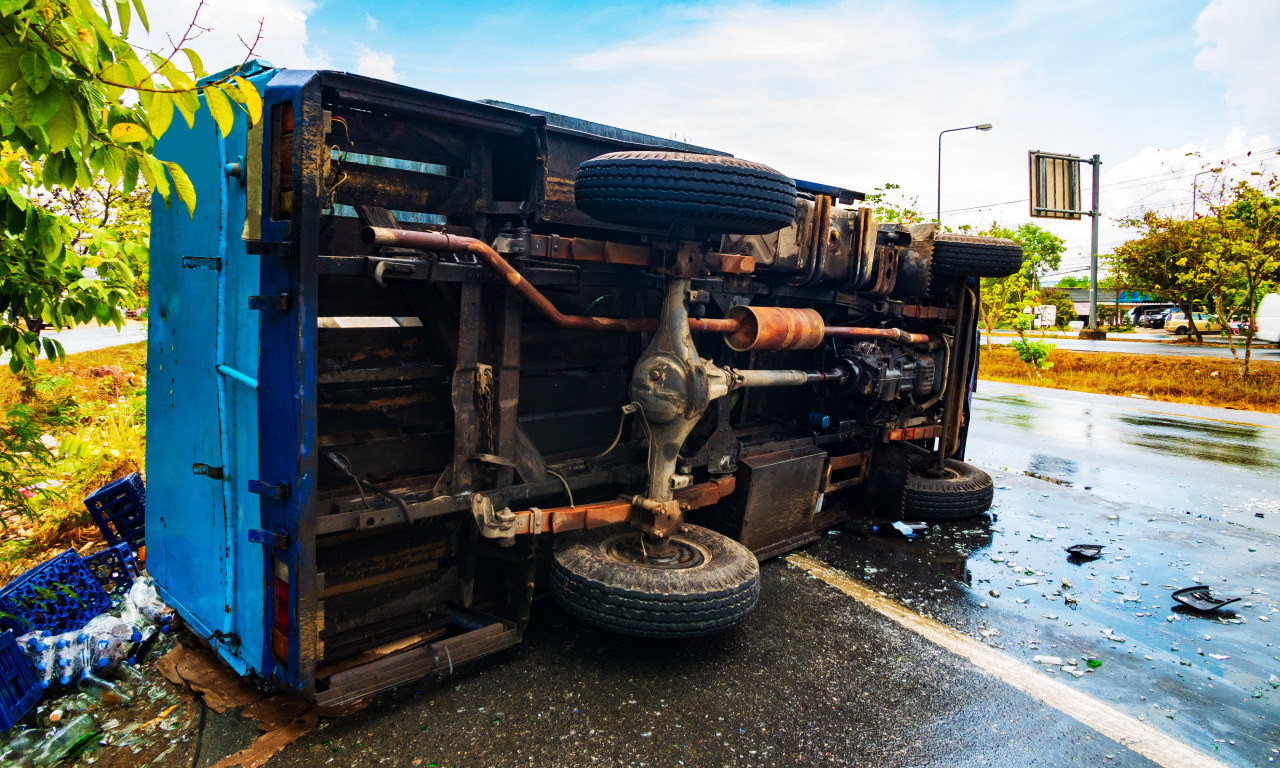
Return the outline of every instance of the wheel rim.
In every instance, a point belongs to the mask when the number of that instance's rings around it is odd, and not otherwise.
[[[629,531],[608,538],[602,544],[602,548],[607,557],[618,563],[667,570],[681,570],[697,568],[710,559],[710,552],[704,547],[683,537],[675,536],[670,538],[666,547],[656,551],[653,546],[645,543],[643,535],[636,531]]]

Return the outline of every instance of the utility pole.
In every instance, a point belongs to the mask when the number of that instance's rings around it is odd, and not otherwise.
[[[1098,286],[1098,240],[1100,188],[1100,155],[1094,154],[1089,162],[1093,166],[1092,183],[1092,209],[1090,213],[1092,220],[1090,274],[1090,301],[1089,330],[1097,332],[1098,310],[1097,304]]]

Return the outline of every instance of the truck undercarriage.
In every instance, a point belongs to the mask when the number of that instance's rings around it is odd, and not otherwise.
[[[174,385],[150,397],[148,560],[167,598],[232,665],[325,704],[352,700],[517,643],[537,596],[548,593],[577,618],[616,632],[682,639],[722,631],[746,618],[759,595],[758,561],[803,545],[850,515],[933,520],[979,514],[991,504],[991,479],[963,462],[968,397],[976,372],[976,277],[1010,274],[1021,266],[1021,249],[1008,241],[937,234],[933,224],[877,223],[856,192],[792,179],[769,168],[708,150],[511,105],[467,102],[338,73],[263,70],[252,79],[264,93],[264,121],[218,142],[187,136],[208,174],[189,173],[204,195],[223,199],[220,229],[155,210],[150,361],[157,376],[216,379],[212,401]],[[191,306],[212,306],[216,344]],[[212,540],[217,562],[192,560],[192,548]],[[214,276],[187,265],[191,258],[219,258]],[[198,591],[222,584],[216,600]]]

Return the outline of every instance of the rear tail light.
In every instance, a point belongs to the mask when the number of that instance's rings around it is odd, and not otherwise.
[[[294,202],[294,192],[292,187],[294,166],[294,117],[293,106],[290,101],[273,106],[271,120],[272,132],[270,150],[270,214],[272,219],[281,220],[290,218]]]
[[[279,660],[287,663],[289,656],[289,637],[291,624],[290,619],[289,572],[287,564],[277,559],[275,566],[275,572],[272,584],[271,607],[271,653]]]

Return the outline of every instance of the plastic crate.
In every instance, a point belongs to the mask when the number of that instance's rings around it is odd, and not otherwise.
[[[115,600],[127,593],[134,579],[139,576],[140,570],[128,544],[120,543],[109,547],[99,552],[84,558],[83,563],[92,573],[104,590]]]
[[[0,591],[0,628],[16,629],[21,632],[43,629],[58,634],[81,628],[91,619],[111,607],[112,601],[89,569],[74,550],[68,550],[30,569],[12,581]]]
[[[113,545],[126,542],[135,550],[144,545],[145,513],[145,488],[139,475],[135,472],[111,482],[88,496],[84,503],[107,542]]]
[[[38,677],[30,662],[19,647],[12,631],[0,632],[0,730],[9,730],[40,698],[43,691]]]

